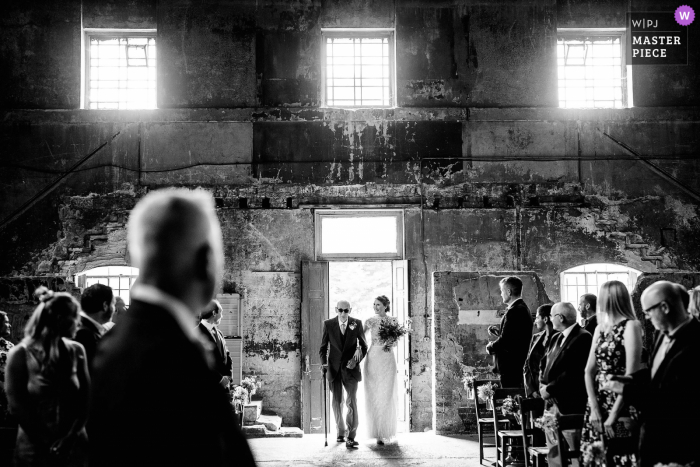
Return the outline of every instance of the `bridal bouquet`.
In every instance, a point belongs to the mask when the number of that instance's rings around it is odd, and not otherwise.
[[[394,319],[387,317],[381,319],[379,327],[379,337],[385,351],[388,352],[395,346],[399,338],[407,334],[410,330],[410,320],[408,320],[406,325],[401,325]]]

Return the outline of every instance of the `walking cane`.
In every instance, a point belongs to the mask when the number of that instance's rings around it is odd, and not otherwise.
[[[328,433],[327,426],[327,397],[326,393],[327,389],[326,383],[327,385],[326,374],[327,368],[323,366],[323,408],[324,412],[323,416],[324,420],[324,429],[325,443],[324,447],[328,447],[327,436],[327,431]]]

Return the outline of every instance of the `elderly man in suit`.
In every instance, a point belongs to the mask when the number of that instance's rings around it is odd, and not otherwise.
[[[540,375],[540,392],[541,396],[553,410],[565,415],[572,414],[583,414],[586,408],[587,396],[585,385],[584,373],[592,341],[592,335],[576,323],[577,313],[573,305],[567,302],[559,302],[553,306],[551,312],[554,329],[560,333],[549,344],[545,358],[541,360]],[[577,445],[580,438],[581,429],[570,432],[565,432],[565,437],[569,446]],[[548,455],[549,465],[559,465],[558,447],[553,446]]]
[[[597,322],[596,310],[597,306],[597,297],[593,294],[585,294],[580,297],[578,307],[579,314],[581,318],[581,326],[592,335],[593,335],[598,323]]]
[[[222,272],[223,254],[221,232],[211,195],[202,190],[168,189],[151,192],[138,203],[131,213],[127,229],[128,248],[133,265],[140,268],[140,276],[131,290],[131,305],[129,311],[101,341],[95,358],[90,415],[90,466],[254,466],[254,460],[246,442],[236,426],[227,394],[218,383],[209,362],[210,358],[192,324],[197,314],[211,300]]]
[[[700,404],[694,398],[694,393],[700,385],[700,373],[697,369],[700,358],[700,323],[686,311],[688,294],[683,286],[667,281],[658,281],[645,289],[641,297],[642,310],[659,333],[649,360],[650,368],[643,369],[630,376],[613,377],[606,388],[624,396],[631,404],[641,408],[640,457],[640,467],[650,467],[660,464],[700,465],[700,451],[696,444],[699,436]]]
[[[230,354],[225,344],[225,339],[218,327],[221,321],[223,314],[223,308],[218,300],[213,299],[205,308],[200,315],[200,322],[197,328],[210,350],[214,361],[214,369],[217,374],[217,382],[227,389],[232,376],[232,360]]]
[[[522,298],[522,281],[517,277],[511,276],[501,280],[499,284],[501,297],[507,308],[505,313],[501,320],[500,329],[496,340],[487,344],[486,349],[488,353],[495,356],[495,362],[494,373],[500,373],[502,387],[507,388],[517,388],[523,386],[523,369],[528,353],[532,332],[532,319],[529,309]]]
[[[98,343],[101,339],[108,329],[107,323],[109,323],[115,310],[115,299],[112,288],[103,284],[94,284],[84,290],[81,296],[81,301],[80,326],[75,336],[75,341],[81,343],[85,349],[88,366],[89,370],[92,371],[92,366],[97,348]]]
[[[359,363],[367,352],[367,346],[361,321],[350,317],[351,308],[349,302],[341,299],[335,308],[337,316],[324,322],[323,326],[322,343],[319,352],[324,371],[331,387],[332,399],[332,407],[336,424],[338,442],[346,441],[346,447],[350,449],[354,448],[359,444],[355,439],[356,434],[359,423],[359,415],[357,411],[357,392],[358,384],[362,379]],[[342,417],[343,387],[347,395],[347,416],[345,422]]]

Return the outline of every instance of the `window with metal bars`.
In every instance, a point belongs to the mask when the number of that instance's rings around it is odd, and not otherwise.
[[[625,32],[605,29],[597,30],[559,30],[558,32],[557,49],[559,106],[566,108],[624,108],[630,106],[631,100],[628,94],[628,76],[625,58]]]
[[[86,31],[85,42],[86,46],[85,109],[156,109],[156,41],[155,32],[136,32],[128,30],[118,30],[96,31]]]
[[[583,265],[572,268],[561,273],[561,301],[571,303],[577,307],[580,296],[591,293],[598,296],[600,288],[605,282],[612,280],[617,280],[625,284],[629,292],[631,293],[637,281],[640,271],[624,266],[606,263],[596,263]]]
[[[326,106],[333,107],[392,107],[394,103],[394,57],[393,30],[361,29],[335,29],[322,31],[323,43],[322,51],[323,87],[323,101]]]

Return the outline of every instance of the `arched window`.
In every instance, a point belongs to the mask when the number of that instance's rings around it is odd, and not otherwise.
[[[76,282],[81,289],[88,287],[94,284],[104,284],[110,286],[113,290],[114,295],[121,297],[124,301],[127,308],[130,304],[130,289],[139,273],[138,268],[123,266],[104,266],[81,272],[76,275]]]
[[[631,293],[639,275],[640,271],[621,265],[605,263],[594,263],[579,266],[569,269],[561,273],[560,281],[561,287],[561,300],[565,302],[571,302],[576,308],[581,295],[588,293],[598,296],[601,284],[611,280],[617,280],[627,285],[628,291]]]

